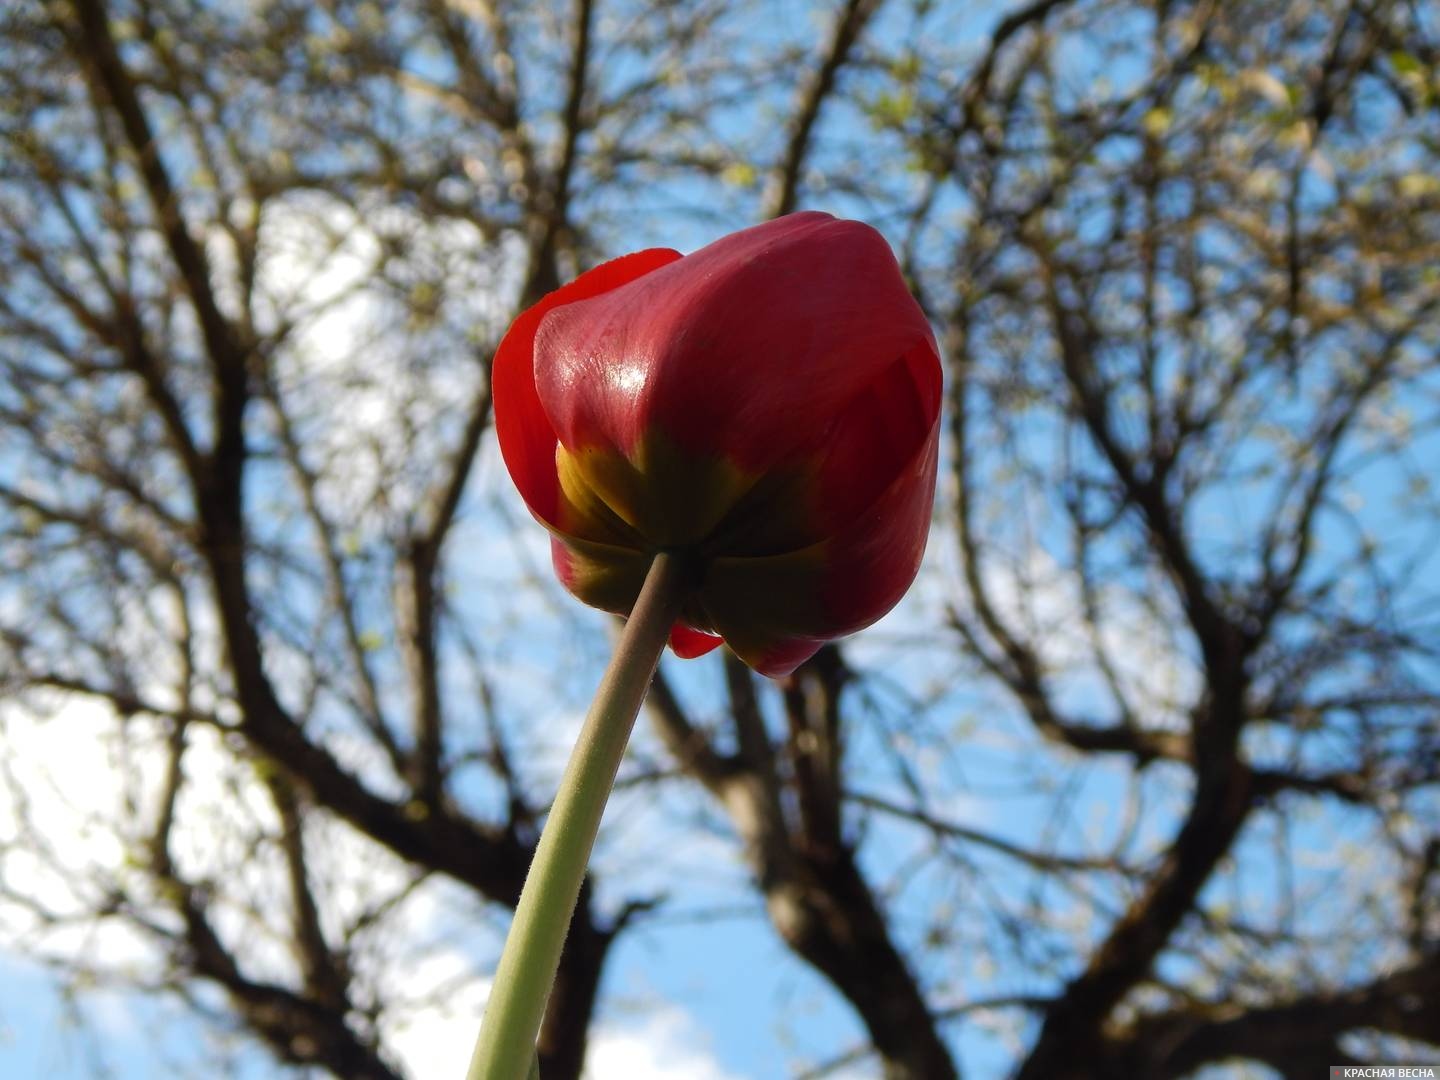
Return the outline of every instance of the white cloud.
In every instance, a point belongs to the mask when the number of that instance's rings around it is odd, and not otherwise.
[[[587,1080],[739,1080],[738,1075],[725,1070],[716,1059],[708,1037],[687,1012],[675,1007],[668,1007],[653,1012],[638,1025],[614,1026],[603,1023],[592,1038],[584,1075]]]
[[[438,989],[449,987],[447,993],[431,993],[413,1010],[389,1013],[382,1027],[385,1042],[406,1074],[415,1077],[443,1077],[464,1075],[490,986],[490,979],[475,978],[473,965],[457,951],[434,954],[400,977],[408,986]]]
[[[414,1078],[463,1075],[471,1053],[491,981],[474,977],[470,963],[457,953],[433,956],[403,978],[409,983],[451,988],[448,993],[435,995],[426,1005],[405,1016],[392,1016],[384,1027],[385,1039],[403,1073]],[[689,1014],[676,1007],[661,1007],[638,1023],[599,1025],[591,1035],[584,1080],[741,1080],[717,1063],[707,1037]]]
[[[73,697],[44,715],[10,704],[0,720],[0,755],[8,765],[0,783],[0,881],[6,897],[0,899],[0,940],[22,940],[38,955],[79,955],[100,968],[138,967],[153,959],[150,940],[118,920],[91,921],[83,916],[92,909],[110,877],[125,872],[126,838],[115,822],[124,820],[127,791],[116,759],[131,751],[107,711]],[[35,908],[57,919],[48,923],[37,917]],[[10,897],[24,898],[29,904],[15,903]]]

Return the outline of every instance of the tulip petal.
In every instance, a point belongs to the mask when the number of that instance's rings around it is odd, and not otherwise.
[[[566,448],[603,447],[630,457],[657,430],[685,451],[700,456],[724,456],[743,472],[754,476],[812,454],[826,437],[836,416],[897,359],[934,338],[882,236],[868,225],[802,212],[733,234],[621,288],[549,312],[536,331],[535,386],[556,434]]]
[[[755,484],[755,478],[740,472],[722,458],[689,456],[660,435],[647,436],[630,459],[611,448],[588,447],[572,451],[561,445],[556,454],[564,491],[581,516],[600,531],[590,538],[605,540],[622,532],[642,539],[649,549],[691,549],[706,539],[744,493]]]
[[[672,651],[681,659],[693,659],[708,653],[721,645],[724,641],[721,637],[691,628],[678,621],[672,629],[669,642]]]
[[[628,549],[612,547],[572,538],[564,539],[552,536],[552,561],[559,579],[568,591],[590,606],[616,614],[628,616],[643,584],[652,556]],[[677,621],[672,628],[668,641],[674,653],[684,659],[692,659],[706,654],[722,644],[722,638]]]
[[[761,558],[716,558],[708,564],[698,599],[709,624],[747,665],[772,678],[788,674],[826,641],[863,629],[889,611],[910,586],[923,556],[933,502],[938,453],[939,417],[934,417],[925,440],[880,496],[835,536],[802,550]]]
[[[541,299],[515,319],[496,351],[492,373],[492,392],[496,430],[505,463],[530,511],[546,526],[557,528],[561,496],[555,461],[556,433],[536,391],[534,352],[536,333],[546,315],[566,305],[595,298],[645,276],[682,257],[671,249],[648,249],[603,263]]]
[[[940,410],[942,388],[939,359],[928,339],[894,362],[854,398],[837,417],[821,453],[810,501],[821,535],[832,535],[847,525],[886,491],[928,438]]]
[[[628,616],[638,596],[653,557],[639,550],[596,543],[572,536],[561,537],[552,533],[551,542],[552,562],[558,578],[565,588],[585,604],[613,614]]]

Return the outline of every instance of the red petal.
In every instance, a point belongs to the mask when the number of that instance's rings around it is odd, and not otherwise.
[[[767,650],[754,656],[748,663],[758,674],[777,679],[790,675],[803,663],[814,655],[825,644],[827,639],[794,638],[776,642]]]
[[[694,629],[678,621],[671,630],[669,644],[675,655],[683,659],[693,659],[708,653],[722,644],[723,638]]]
[[[927,440],[918,447],[916,456],[897,476],[877,501],[827,544],[829,555],[823,601],[828,615],[848,635],[880,619],[901,599],[914,580],[924,554],[931,521],[938,463],[939,418],[937,413]]]
[[[529,508],[544,524],[557,528],[559,489],[555,466],[556,433],[541,404],[536,389],[534,351],[536,332],[544,316],[562,306],[597,297],[638,279],[681,257],[679,253],[668,249],[647,249],[602,264],[541,299],[515,319],[496,351],[492,374],[495,426],[505,464]]]
[[[939,418],[937,413],[922,444],[879,497],[835,536],[812,547],[782,555],[754,558],[717,558],[709,564],[698,598],[708,622],[750,667],[772,677],[787,674],[828,640],[850,634],[878,620],[898,602],[913,581],[925,547],[933,501],[938,457]]]
[[[728,236],[620,290],[557,310],[544,319],[536,336],[535,385],[556,433],[567,448],[604,446],[630,455],[648,431],[657,430],[691,453],[725,457],[750,474],[813,453],[829,434],[833,420],[890,366],[933,337],[883,237],[869,226],[814,213],[792,215]]]
[[[559,580],[574,595],[590,606],[624,615],[628,614],[643,583],[650,557],[640,552],[608,547],[571,538],[565,541],[552,536],[552,560]],[[671,650],[682,659],[692,659],[706,654],[723,643],[723,638],[695,629],[678,620],[672,628],[669,639]]]
[[[897,360],[873,382],[862,390],[836,419],[822,453],[813,496],[820,536],[828,536],[847,525],[886,491],[930,436],[940,411],[942,384],[939,356],[928,339]]]
[[[643,583],[652,558],[641,551],[595,543],[572,536],[551,535],[552,562],[558,578],[568,591],[589,606],[620,615],[629,615]]]

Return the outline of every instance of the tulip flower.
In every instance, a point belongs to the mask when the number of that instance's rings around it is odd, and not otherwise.
[[[560,785],[516,911],[470,1068],[469,1080],[521,1080],[535,1073],[533,1046],[599,822],[634,720],[666,641],[681,656],[697,656],[724,642],[751,668],[768,676],[786,676],[826,642],[867,626],[889,611],[913,581],[925,546],[937,468],[941,375],[935,340],[883,237],[865,224],[802,212],[733,234],[687,256],[661,248],[605,262],[518,316],[497,350],[493,371],[495,423],[504,460],[529,510],[551,533],[554,566],[563,585],[583,602],[629,618]]]
[[[692,578],[671,643],[680,655],[695,655],[723,641],[753,669],[770,676],[786,675],[829,640],[859,630],[887,612],[909,588],[923,554],[935,484],[941,380],[935,340],[884,239],[868,225],[802,212],[733,234],[684,257],[670,250],[646,250],[602,265],[542,300],[518,319],[500,346],[493,369],[496,425],[504,460],[530,510],[551,533],[556,572],[570,592],[592,606],[628,616],[656,552],[674,552],[689,560]]]

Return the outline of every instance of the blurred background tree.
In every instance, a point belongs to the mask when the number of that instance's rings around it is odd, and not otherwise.
[[[211,1076],[264,1048],[275,1062],[359,1079],[418,1073],[413,1024],[444,1009],[464,1053],[479,1013],[459,988],[483,985],[606,641],[606,622],[565,599],[547,573],[544,538],[509,493],[489,431],[488,362],[514,312],[597,260],[655,243],[688,249],[755,220],[806,206],[869,220],[887,233],[937,329],[948,362],[948,443],[929,561],[910,601],[886,623],[774,685],[724,658],[663,666],[572,929],[541,1047],[546,1080],[579,1076],[618,942],[651,940],[647,961],[748,988],[752,1026],[790,1030],[793,1050],[729,1065],[758,1075],[1179,1078],[1209,1068],[1310,1080],[1331,1064],[1440,1056],[1440,20],[1433,5],[1385,0],[1042,0],[985,9],[946,0],[828,0],[810,5],[684,0],[195,3],[15,0],[0,15],[0,766],[0,931],[7,949],[50,965],[72,993],[118,986],[179,1003],[219,1039],[166,1067]],[[731,923],[773,945],[777,973],[726,968],[703,941]],[[777,1005],[786,971],[811,971],[841,1019],[817,1026]]]

